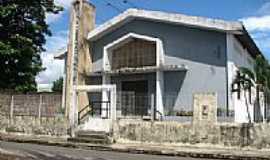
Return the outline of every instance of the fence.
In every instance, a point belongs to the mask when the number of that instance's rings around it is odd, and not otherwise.
[[[17,94],[13,95],[9,94],[0,94],[0,106],[1,114],[11,117],[16,116],[23,116],[44,117],[53,117],[57,115],[62,114],[64,110],[61,108],[61,104],[62,96],[58,94],[33,94],[29,95]]]
[[[133,92],[118,92],[117,95],[117,109],[118,117],[137,117],[150,116],[150,112],[149,111],[151,108],[151,96],[147,94],[136,94]]]
[[[193,117],[192,95],[193,94],[181,94],[181,96],[177,95],[179,94],[175,92],[165,92],[163,95],[164,116],[163,119],[163,120],[168,121],[187,122],[191,122]]]
[[[0,93],[0,131],[22,133],[27,134],[42,135],[67,136],[68,122],[63,112],[64,110],[61,106],[62,96],[58,94],[30,94],[26,95],[20,94],[6,94]]]
[[[155,94],[146,94],[130,92],[118,92],[117,95],[117,117],[128,118],[137,118],[150,119],[153,112],[156,118],[160,116],[157,110],[156,109],[156,99]],[[180,98],[178,98],[178,94],[174,93],[165,93],[163,96],[164,111],[164,115],[161,118],[164,120],[170,120],[184,122],[188,121],[192,121],[193,112],[192,101],[192,95],[183,96]],[[190,104],[186,104],[188,100],[190,100]],[[184,101],[182,104],[182,100]],[[177,104],[181,104],[181,106],[179,105]]]
[[[270,122],[270,91],[268,90],[267,90],[264,95],[264,105],[265,105],[264,109],[264,113],[265,115],[264,116],[267,122]]]
[[[133,93],[135,92],[118,92],[117,95],[117,109],[118,117],[149,117],[150,119],[151,113],[151,104],[152,106],[154,102],[155,101],[151,100],[151,95],[147,94],[142,94],[144,93],[138,94]],[[152,100],[154,97],[153,96],[152,94]]]
[[[155,95],[153,94],[140,94],[132,92],[117,92],[117,116],[125,118],[135,118],[133,117],[142,118],[146,118],[144,119],[150,118],[152,110],[152,105],[155,109],[156,104]],[[163,95],[163,101],[164,111],[163,120],[167,121],[188,122],[192,122],[193,118],[193,94],[183,94],[179,95],[178,93],[172,92],[165,92]],[[234,108],[226,108],[226,98],[225,94],[218,94],[218,100],[217,117],[220,122],[228,122],[233,121],[234,117]],[[154,114],[158,117],[157,113]]]
[[[156,99],[155,94],[143,93],[138,93],[127,91],[117,91],[117,118],[138,118],[147,120],[151,118],[151,115],[158,115],[156,108]],[[188,122],[192,122],[193,118],[193,93],[182,94],[171,92],[165,92],[162,97],[163,97],[164,115],[162,115],[162,119],[166,121]],[[233,100],[231,105],[227,105],[227,95],[224,93],[217,93],[217,116],[218,122],[234,122],[237,117],[235,117],[235,109],[238,109],[238,116],[239,114],[239,107],[242,107],[243,111],[246,107],[243,98],[241,104],[234,102]],[[264,120],[269,121],[270,119],[270,93],[262,95],[265,96],[260,99],[265,101],[260,106],[261,109],[257,110],[258,106],[254,106],[254,113],[260,112],[259,115],[265,117]],[[101,114],[101,103],[92,104],[94,110],[96,110],[96,113]],[[101,101],[101,95],[96,98],[99,101]],[[254,121],[257,122],[262,122],[260,121]],[[151,113],[156,112],[153,114]]]

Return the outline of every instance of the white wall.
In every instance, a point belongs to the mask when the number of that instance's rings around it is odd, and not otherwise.
[[[241,92],[241,95],[239,100],[236,92],[232,93],[231,90],[231,86],[236,74],[239,67],[246,67],[252,70],[253,70],[254,59],[252,58],[246,49],[244,49],[240,42],[234,37],[234,35],[228,33],[227,36],[227,59],[228,79],[228,101],[229,109],[235,111],[235,122],[243,123],[244,122],[248,122],[248,116],[247,107],[245,99],[244,92]],[[256,93],[255,88],[253,88],[252,91],[252,103],[249,103],[248,93],[247,96],[249,105],[248,106],[251,115],[251,119],[253,122],[254,114],[253,116],[254,107],[253,109]]]

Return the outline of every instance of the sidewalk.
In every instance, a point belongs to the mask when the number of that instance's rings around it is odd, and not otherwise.
[[[9,141],[23,143],[31,143],[38,144],[55,146],[64,147],[68,147],[85,149],[105,151],[111,151],[132,153],[141,154],[163,155],[170,156],[190,157],[197,158],[203,158],[226,159],[233,159],[237,160],[241,159],[264,160],[270,160],[270,150],[255,150],[251,149],[229,148],[225,148],[227,149],[222,148],[205,146],[177,145],[168,145],[164,144],[162,145],[158,144],[138,143],[119,143],[110,145],[106,145],[83,143],[77,143],[67,142],[65,137],[59,138],[54,137],[54,138],[46,136],[38,136],[40,137],[34,136],[20,135],[10,134],[0,134],[0,141]]]

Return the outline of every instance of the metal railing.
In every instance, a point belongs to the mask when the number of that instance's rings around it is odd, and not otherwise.
[[[151,95],[145,94],[136,94],[133,92],[119,92],[117,95],[117,109],[118,117],[139,117],[149,117],[150,119],[151,113]]]
[[[110,117],[110,101],[94,101],[90,102],[90,104],[92,108],[91,116],[93,117],[97,117],[108,118]],[[101,105],[104,104],[106,105]]]
[[[110,118],[110,101],[91,101],[90,104],[87,105],[78,112],[78,123],[81,124],[85,119],[86,118],[90,116],[93,117],[101,117],[107,119],[105,118]],[[104,104],[106,105],[101,105]]]
[[[85,118],[91,113],[91,107],[92,106],[88,105],[86,106],[78,112],[78,124],[82,124],[81,123],[84,119]]]

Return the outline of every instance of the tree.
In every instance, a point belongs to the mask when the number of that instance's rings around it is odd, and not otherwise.
[[[270,86],[270,66],[268,62],[263,56],[259,55],[258,55],[255,60],[254,67],[254,72],[247,68],[243,67],[240,68],[238,73],[232,85],[236,84],[240,85],[239,89],[237,90],[240,94],[241,88],[243,89],[245,93],[244,92],[247,108],[248,106],[246,94],[246,93],[248,89],[250,93],[250,87],[254,87],[253,82],[255,82],[256,86],[256,99],[254,109],[258,112],[260,112],[260,107],[261,109],[260,102],[260,92],[264,92],[264,96],[266,99],[268,92],[269,94]],[[260,119],[254,119],[257,121],[262,121],[261,116],[259,117],[255,117]],[[251,115],[248,112],[249,116]]]
[[[46,42],[45,35],[51,36],[51,32],[48,25],[45,20],[47,13],[58,14],[62,9],[62,7],[55,5],[53,0],[0,0],[0,71],[1,75],[0,82],[0,89],[9,89],[26,92],[29,91],[36,91],[36,86],[35,77],[40,71],[44,70],[41,59],[40,54],[41,52],[45,51],[43,46]]]
[[[247,96],[247,93],[249,93],[249,98],[251,94],[251,88],[255,85],[253,84],[254,80],[254,76],[253,72],[248,69],[249,68],[241,67],[237,73],[237,74],[232,84],[235,85],[237,85],[237,87],[235,90],[233,87],[233,91],[236,92],[237,90],[238,94],[238,98],[240,98],[241,94],[240,94],[243,89],[244,93],[245,101],[248,117],[248,120],[250,124],[251,122],[251,116],[249,108],[249,104]],[[251,98],[250,101],[251,103]]]
[[[63,77],[60,77],[59,79],[53,82],[53,84],[52,91],[57,92],[62,92],[63,84]]]
[[[264,94],[265,99],[266,97],[266,95],[269,90],[269,80],[270,74],[269,69],[269,65],[268,61],[262,56],[260,55],[256,57],[254,68],[254,71],[256,79],[256,98],[254,112],[255,114],[256,112],[255,121],[263,121],[262,117],[263,117],[262,115],[258,115],[258,113],[261,113],[260,108],[261,110],[261,105],[260,100],[261,102],[260,96],[260,92],[263,92]]]

